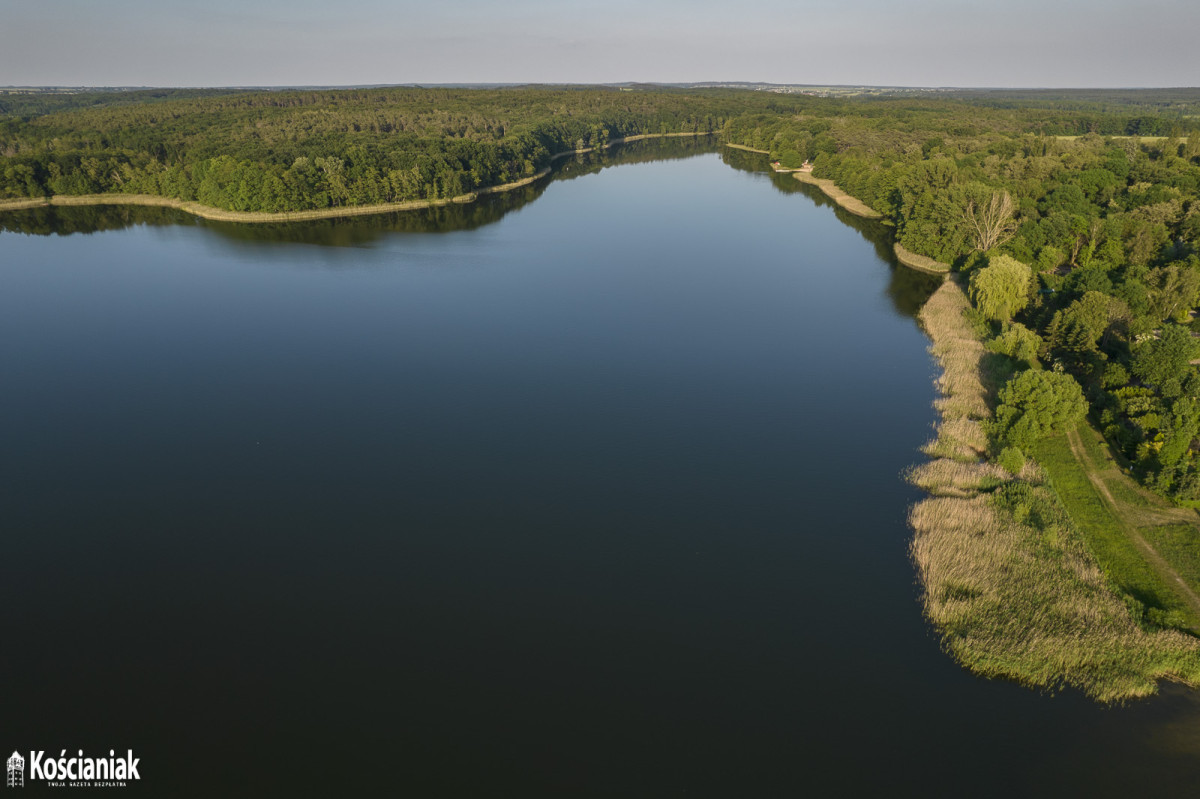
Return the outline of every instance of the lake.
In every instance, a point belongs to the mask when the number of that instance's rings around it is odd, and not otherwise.
[[[1200,699],[1177,686],[1128,707],[1101,708],[1073,691],[1053,696],[971,676],[946,657],[922,615],[905,518],[920,494],[901,480],[931,434],[934,367],[914,315],[937,281],[893,262],[885,227],[852,218],[755,155],[680,142],[646,142],[572,160],[542,184],[473,205],[414,214],[255,228],[206,223],[164,209],[59,209],[0,218],[0,500],[4,521],[2,745],[23,750],[136,750],[142,777],[127,792],[147,796],[645,797],[1164,795],[1192,793],[1200,757]]]

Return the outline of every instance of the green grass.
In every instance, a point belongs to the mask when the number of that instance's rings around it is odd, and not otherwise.
[[[1108,486],[1116,501],[1131,508],[1153,508],[1153,501],[1134,485],[1131,480],[1109,481]]]
[[[1186,582],[1193,586],[1200,585],[1200,536],[1193,525],[1185,524],[1170,524],[1148,527],[1144,527],[1139,530],[1143,536],[1172,566]]]
[[[1126,465],[1115,460],[1103,438],[1087,424],[1081,424],[1079,428],[1079,436],[1087,456],[1093,464],[1104,465],[1112,465],[1115,469]],[[1131,480],[1110,480],[1107,484],[1115,499],[1124,505],[1136,508],[1148,508],[1153,506],[1153,501],[1144,490],[1139,489]]]
[[[1155,571],[1129,537],[1125,525],[1115,515],[1089,479],[1084,467],[1073,455],[1065,436],[1056,436],[1042,441],[1032,454],[1047,472],[1052,486],[1106,575],[1117,588],[1148,607],[1182,614],[1192,628],[1200,628],[1200,619],[1196,619],[1184,601],[1179,598],[1170,584]],[[1080,434],[1086,445],[1099,446],[1089,428],[1081,426]]]
[[[1174,137],[1162,136],[1145,136],[1123,135],[1109,135],[1103,137],[1118,140],[1135,140],[1144,143],[1153,143],[1169,139]],[[1060,140],[1075,140],[1081,137],[1078,135],[1058,135],[1053,138]],[[1190,137],[1186,137],[1188,136],[1177,137],[1186,140]]]

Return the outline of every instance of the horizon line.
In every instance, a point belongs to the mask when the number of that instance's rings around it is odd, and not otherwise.
[[[811,83],[729,80],[691,81],[619,81],[597,82],[562,81],[470,81],[324,84],[229,84],[225,85],[81,84],[13,84],[0,86],[0,91],[84,89],[120,91],[175,89],[275,90],[418,88],[522,87],[530,86],[613,87],[644,86],[683,88],[768,87],[816,89],[857,89],[935,91],[1143,91],[1162,90],[1200,90],[1200,86],[1177,85],[1173,86],[1082,86],[922,85],[843,83]]]

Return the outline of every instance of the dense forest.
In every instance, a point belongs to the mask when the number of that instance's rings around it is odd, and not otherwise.
[[[609,88],[556,89],[530,87],[494,90],[404,89],[233,92],[229,90],[154,90],[68,94],[0,94],[0,199],[101,193],[154,194],[237,211],[293,211],[452,197],[530,176],[545,168],[556,153],[604,144],[620,137],[651,133],[724,133],[729,140],[778,152],[785,163],[844,152],[905,152],[915,143],[927,157],[935,139],[972,141],[998,136],[1096,133],[1154,135],[1179,132],[1195,121],[1186,113],[1200,104],[1153,97],[1127,103],[1111,97],[1048,101],[1040,106],[1023,97],[994,94],[933,99],[834,99],[751,91]]]
[[[53,194],[142,193],[173,197],[237,211],[290,211],[452,197],[527,177],[548,166],[554,153],[596,146],[630,135],[673,132],[717,133],[728,118],[752,108],[767,110],[777,104],[772,97],[730,92],[705,93],[519,89],[495,91],[392,89],[352,91],[266,92],[180,98],[168,96],[134,104],[121,94],[100,105],[38,114],[11,113],[0,118],[0,198],[35,197]]]
[[[288,211],[451,197],[536,174],[556,153],[601,145],[624,136],[652,133],[715,133],[727,142],[767,151],[786,168],[812,162],[815,176],[829,179],[882,214],[903,247],[970,273],[972,291],[993,349],[1020,369],[1057,372],[1078,383],[1100,428],[1146,484],[1179,501],[1200,504],[1200,376],[1194,368],[1200,297],[1200,94],[1193,90],[1141,92],[963,92],[927,97],[826,98],[735,90],[528,87],[496,90],[408,89],[231,92],[170,90],[87,95],[5,96],[0,102],[0,199],[100,193],[151,193],[238,211]],[[1021,448],[1021,428],[996,429],[996,448]]]

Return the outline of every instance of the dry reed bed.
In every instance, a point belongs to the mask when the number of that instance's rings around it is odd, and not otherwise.
[[[922,310],[920,319],[932,341],[931,350],[943,371],[938,378],[940,420],[936,437],[924,449],[936,459],[909,472],[912,482],[934,495],[912,507],[909,520],[915,534],[910,548],[923,587],[925,612],[940,631],[945,648],[966,667],[983,676],[1008,679],[1037,688],[1072,686],[1105,703],[1153,694],[1160,678],[1200,685],[1200,641],[1177,631],[1145,631],[1135,623],[1123,601],[1114,593],[1035,464],[1029,463],[1016,478],[983,458],[987,444],[981,422],[990,414],[980,368],[985,351],[962,314],[970,305],[959,283],[947,279]]]
[[[901,263],[917,270],[940,275],[944,275],[950,272],[952,266],[932,258],[907,250],[898,242],[894,242],[893,247],[895,255]]]
[[[845,192],[837,186],[833,180],[816,178],[809,171],[798,171],[793,173],[794,177],[802,182],[816,186],[839,206],[854,215],[871,219],[881,219],[882,215],[857,198]]]
[[[726,142],[724,146],[731,148],[759,154],[769,155],[769,151],[750,147],[744,145]]]
[[[978,463],[986,453],[987,439],[981,421],[990,416],[986,389],[981,380],[981,363],[986,351],[974,335],[963,315],[970,303],[956,282],[948,280],[935,292],[922,309],[919,319],[932,341],[930,349],[942,371],[934,383],[941,395],[934,403],[941,417],[935,438],[925,445],[924,451],[933,457],[947,457],[967,463]]]

